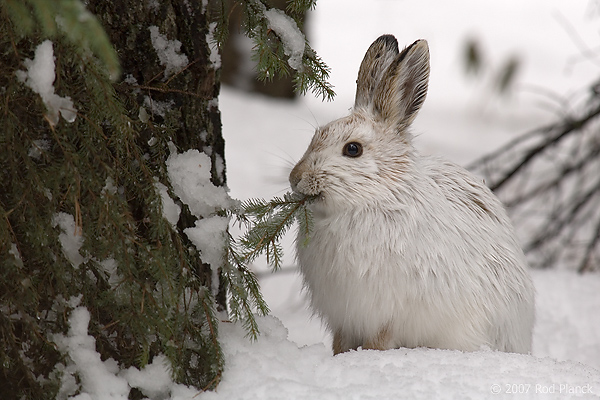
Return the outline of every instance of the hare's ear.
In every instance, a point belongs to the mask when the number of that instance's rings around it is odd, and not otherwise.
[[[427,42],[423,40],[418,40],[403,50],[389,66],[375,90],[373,98],[373,110],[386,122],[394,125],[401,130],[409,126],[415,118],[425,99],[428,87],[429,71],[429,51]]]
[[[360,66],[357,81],[357,88],[355,102],[355,108],[364,107],[369,106],[372,102],[375,89],[383,77],[385,72],[389,66],[399,54],[398,45],[397,41],[393,35],[382,35],[372,43],[366,53]]]

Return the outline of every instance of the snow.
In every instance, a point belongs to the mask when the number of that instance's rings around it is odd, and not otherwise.
[[[146,3],[146,7],[155,13],[157,13],[160,7],[160,2],[157,0],[147,0]]]
[[[235,203],[229,196],[225,187],[215,186],[211,181],[211,160],[206,153],[210,153],[212,149],[205,149],[205,154],[193,149],[180,154],[172,147],[172,152],[166,162],[169,179],[175,193],[183,203],[187,204],[192,214],[199,218],[195,223],[194,227],[187,228],[183,231],[197,249],[201,252],[203,261],[214,266],[211,289],[213,294],[218,294],[218,269],[224,259],[226,240],[226,232],[230,218],[214,215],[220,210],[232,207]],[[176,221],[174,206],[179,207],[171,201],[165,188],[158,186],[163,200],[163,214],[175,226],[179,216],[178,208]]]
[[[85,262],[85,258],[78,252],[83,244],[83,237],[80,228],[76,226],[75,221],[73,216],[64,212],[58,212],[54,217],[52,222],[54,227],[58,225],[62,231],[59,235],[59,240],[60,240],[63,252],[74,268],[78,268],[81,263]]]
[[[552,359],[484,350],[472,353],[437,349],[400,349],[387,351],[359,350],[332,357],[330,351],[321,344],[299,347],[287,339],[287,331],[280,321],[271,316],[259,320],[262,335],[254,344],[243,338],[245,333],[239,325],[224,323],[218,328],[224,343],[224,351],[228,364],[218,391],[198,396],[202,399],[393,399],[515,398],[511,391],[521,391],[526,394],[518,398],[537,398],[541,393],[553,391],[547,398],[563,398],[568,391],[600,394],[600,375],[597,370],[574,362],[557,362]]]
[[[57,335],[53,338],[58,347],[59,351],[69,356],[71,362],[61,371],[63,375],[62,379],[63,383],[61,387],[58,399],[64,399],[76,392],[79,386],[74,377],[76,373],[81,381],[81,386],[85,388],[85,392],[70,398],[74,400],[103,399],[127,399],[129,388],[126,382],[115,375],[119,370],[116,361],[109,359],[102,361],[95,348],[95,339],[87,333],[90,315],[85,307],[76,307],[69,316],[70,329],[67,335]]]
[[[56,94],[53,84],[55,80],[55,58],[53,52],[53,44],[49,39],[36,46],[35,55],[33,60],[27,59],[24,61],[27,71],[17,71],[17,78],[36,93],[40,95],[48,111],[47,118],[50,124],[55,127],[59,120],[59,113],[68,122],[74,122],[77,110],[74,107],[70,97],[62,97]]]
[[[90,319],[90,313],[85,307],[79,306],[72,311],[69,316],[70,329],[67,335],[56,335],[53,339],[61,353],[67,356],[67,365],[58,364],[55,371],[61,378],[61,386],[56,400],[70,399],[75,400],[127,400],[131,388],[139,388],[144,395],[152,399],[162,399],[171,394],[171,399],[192,399],[199,391],[173,383],[170,373],[171,369],[167,357],[158,354],[142,371],[132,366],[124,371],[112,357],[103,361],[95,347],[95,339],[87,333]]]
[[[186,228],[184,232],[197,249],[201,251],[203,261],[210,264],[216,271],[223,262],[226,243],[226,231],[229,224],[229,217],[212,216],[207,218],[197,220],[194,227]],[[213,283],[218,284],[218,279]]]
[[[424,37],[429,42],[432,61],[430,88],[426,102],[414,124],[416,145],[422,153],[439,155],[464,165],[524,132],[559,118],[557,98],[574,106],[583,98],[581,90],[597,78],[597,66],[585,61],[560,20],[567,19],[590,49],[598,45],[598,17],[590,18],[585,2],[543,1],[478,2],[474,0],[403,2],[375,0],[366,9],[363,2],[319,2],[308,22],[308,37],[313,48],[331,68],[331,80],[338,95],[333,103],[323,103],[309,96],[294,103],[223,89],[220,100],[225,139],[228,183],[233,198],[270,198],[289,190],[288,173],[305,150],[316,127],[347,114],[354,101],[355,80],[360,62],[370,43],[382,33],[395,34],[402,46]],[[600,276],[561,271],[531,271],[537,291],[536,312],[532,355],[503,354],[484,350],[475,353],[435,350],[358,351],[331,357],[331,337],[309,311],[298,272],[293,265],[292,238],[288,237],[283,271],[271,274],[262,261],[254,265],[272,315],[282,322],[287,332],[273,319],[259,321],[263,334],[255,344],[243,340],[240,328],[226,323],[220,327],[227,365],[219,390],[199,397],[211,399],[276,398],[332,398],[410,398],[414,399],[447,398],[571,398],[567,384],[579,386],[581,393],[591,385],[592,394],[582,393],[582,398],[600,397]],[[511,55],[518,55],[522,62],[515,88],[507,98],[492,94],[491,83],[499,67]],[[465,38],[476,38],[485,52],[484,72],[478,81],[466,79],[461,62]],[[528,394],[508,394],[509,384],[528,384]],[[500,394],[492,394],[492,384],[500,384]]]
[[[39,140],[34,140],[32,141],[32,145],[28,152],[28,156],[39,160],[44,152],[46,152],[50,150],[50,141],[46,139],[37,139]]]
[[[259,324],[262,334],[254,344],[245,339],[241,326],[222,322],[219,331],[223,342],[227,368],[217,392],[203,394],[200,398],[215,399],[291,398],[295,399],[316,398],[328,399],[371,398],[376,399],[515,398],[511,391],[521,391],[516,398],[534,398],[557,399],[569,398],[569,391],[578,390],[594,398],[600,398],[600,317],[596,311],[600,305],[600,275],[581,275],[565,271],[533,271],[532,275],[538,292],[537,303],[537,323],[534,335],[534,355],[521,355],[483,350],[473,353],[432,349],[401,349],[382,352],[369,350],[354,351],[333,357],[328,343],[315,343],[301,346],[289,339],[288,331],[276,317],[261,318]],[[305,327],[311,323],[305,309],[299,313],[297,304],[288,304],[287,313],[294,313],[297,320],[303,314]],[[290,286],[279,278],[277,284],[283,299],[287,297]],[[491,390],[500,390],[497,395]]]
[[[122,276],[118,272],[118,266],[116,260],[110,258],[100,262],[99,264],[108,276],[108,280],[109,286],[113,289],[118,288],[119,285],[123,280]]]
[[[208,217],[217,211],[229,207],[233,202],[227,193],[226,188],[215,186],[211,181],[211,161],[207,154],[192,149],[180,154],[173,152],[166,161],[167,167],[168,175],[174,191],[181,201],[188,205],[192,214],[198,217]]]
[[[11,243],[11,246],[8,252],[14,257],[15,261],[19,267],[22,267],[23,266],[23,262],[19,251],[17,246],[15,243]]]
[[[537,291],[536,301],[537,307],[536,324],[534,328],[533,355],[546,356],[562,361],[571,360],[588,365],[600,370],[600,313],[600,274],[591,274],[582,276],[569,271],[542,271],[532,271]]]
[[[274,31],[281,40],[284,47],[284,53],[289,56],[288,63],[292,68],[299,72],[303,70],[302,58],[304,54],[305,46],[305,37],[298,27],[295,21],[281,10],[274,8],[264,11],[264,15],[268,22],[268,27]]]
[[[168,192],[168,188],[163,184],[157,181],[155,183],[155,187],[158,191],[160,193],[162,204],[163,215],[174,228],[177,224],[181,210],[180,206],[176,204],[170,196]]]
[[[187,55],[180,53],[182,43],[178,40],[168,40],[166,36],[160,33],[158,26],[149,26],[151,41],[161,64],[165,67],[164,77],[167,78],[183,69],[189,63]]]
[[[124,370],[112,359],[102,361],[96,351],[93,337],[88,335],[89,312],[83,307],[78,307],[68,316],[71,327],[67,335],[57,335],[54,339],[60,351],[69,356],[67,366],[60,365],[57,372],[62,373],[61,400],[83,388],[82,393],[70,399],[126,399],[130,388],[139,388],[146,397],[153,399],[297,399],[407,399],[500,398],[531,398],[558,399],[570,398],[572,394],[583,394],[585,398],[600,398],[600,372],[594,368],[571,361],[556,362],[553,358],[497,352],[486,349],[473,353],[438,349],[401,349],[385,351],[360,350],[333,356],[323,344],[300,346],[289,340],[287,330],[276,317],[262,317],[257,320],[262,333],[256,342],[249,341],[241,325],[222,322],[219,327],[227,367],[217,391],[201,393],[196,389],[173,383],[169,373],[170,367],[167,359],[161,355],[154,358],[151,363],[141,370],[133,367]],[[585,278],[572,274],[585,286]],[[79,384],[75,379],[76,372],[81,380]]]
[[[172,109],[175,104],[174,100],[164,101],[160,101],[153,99],[149,96],[144,96],[143,106],[146,107],[150,110],[151,114],[155,114],[165,118],[166,113]],[[146,110],[140,107],[140,120],[143,122],[147,121],[147,114],[145,117],[141,113],[146,112]],[[141,110],[145,110],[143,112]]]
[[[107,193],[111,195],[115,195],[117,192],[117,188],[114,181],[112,177],[108,176],[105,181],[105,185],[102,190],[100,194],[105,194]]]
[[[134,367],[131,367],[124,371],[122,375],[132,387],[136,387],[140,389],[144,395],[150,398],[157,398],[165,395],[170,385],[172,385],[172,380],[170,374],[170,364],[167,358],[162,355],[154,357],[153,361],[141,370]]]

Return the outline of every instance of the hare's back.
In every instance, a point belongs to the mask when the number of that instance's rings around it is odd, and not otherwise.
[[[497,224],[513,232],[512,226],[502,203],[485,184],[483,179],[475,175],[457,164],[438,158],[424,158],[423,166],[428,177],[457,213],[466,213],[484,223]]]

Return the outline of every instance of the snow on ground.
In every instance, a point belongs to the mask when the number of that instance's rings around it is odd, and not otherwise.
[[[197,389],[173,383],[169,376],[166,357],[158,356],[142,370],[132,367],[123,371],[113,359],[102,360],[96,351],[94,338],[86,332],[90,316],[85,307],[77,307],[70,316],[71,329],[67,335],[57,335],[54,339],[61,351],[68,353],[72,362],[57,369],[63,373],[60,400],[72,395],[82,386],[83,390],[74,400],[111,399],[126,399],[131,386],[138,388],[150,399],[186,400],[191,399],[398,399],[535,399],[600,398],[600,370],[572,361],[558,361],[552,357],[504,353],[483,349],[477,353],[434,349],[399,349],[386,351],[358,350],[333,357],[329,348],[321,343],[301,347],[288,339],[288,332],[279,319],[269,316],[258,319],[262,335],[254,342],[249,342],[241,325],[222,321],[219,330],[227,365],[217,391],[201,393]],[[543,323],[534,341],[575,354],[572,350],[584,350],[592,361],[598,362],[597,346],[586,346],[587,341],[577,342],[590,333],[598,335],[598,323],[591,317],[600,305],[597,294],[600,287],[600,276],[584,277],[563,272],[558,274],[535,272],[534,278],[542,292],[543,303],[538,303],[538,319],[550,323],[549,328],[563,333],[562,338],[551,335]],[[71,306],[76,306],[79,299],[70,299]],[[81,382],[77,383],[75,373]]]
[[[295,315],[296,324],[283,326],[277,318],[269,317],[259,320],[262,334],[256,343],[248,343],[240,326],[224,322],[219,328],[228,364],[221,383],[216,393],[203,393],[201,399],[456,399],[528,399],[600,398],[600,317],[597,311],[600,306],[600,275],[582,276],[565,271],[533,271],[533,277],[538,291],[537,304],[537,323],[534,333],[534,355],[509,354],[485,350],[473,353],[428,349],[401,349],[383,352],[369,350],[352,352],[333,357],[328,345],[321,343],[301,346],[288,339],[288,331],[310,325],[305,314],[290,306],[288,312]]]
[[[484,350],[472,353],[434,349],[401,349],[385,351],[359,350],[332,357],[330,351],[320,344],[300,348],[286,339],[287,330],[274,316],[260,319],[262,335],[256,343],[248,343],[239,325],[221,324],[220,329],[228,365],[217,392],[201,394],[200,399],[449,399],[568,398],[576,394],[589,398],[599,397],[600,377],[598,370],[573,362],[557,362],[552,359]]]

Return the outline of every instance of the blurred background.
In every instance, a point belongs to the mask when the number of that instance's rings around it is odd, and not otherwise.
[[[561,177],[570,160],[578,160],[581,150],[600,145],[597,126],[588,123],[583,134],[558,153],[555,146],[543,141],[557,129],[578,130],[567,124],[585,117],[598,105],[595,87],[600,75],[600,2],[593,0],[516,0],[494,1],[461,0],[449,2],[432,1],[374,0],[369,1],[319,0],[315,10],[306,16],[304,30],[311,45],[331,70],[330,80],[337,94],[334,101],[326,102],[312,96],[294,97],[282,82],[273,90],[253,81],[253,65],[249,55],[252,47],[248,39],[232,35],[228,47],[233,48],[233,54],[223,56],[224,79],[231,85],[222,87],[220,100],[226,148],[228,186],[232,197],[243,200],[254,197],[269,198],[289,191],[287,179],[290,170],[305,150],[316,127],[347,114],[353,105],[356,75],[365,50],[380,34],[394,34],[402,47],[422,38],[429,42],[431,57],[431,74],[427,100],[413,126],[417,148],[424,154],[439,155],[475,170],[493,184],[500,181],[493,173],[504,173],[510,162],[531,179],[553,189],[547,193],[533,187],[537,199],[520,210],[517,202],[511,209],[529,215],[552,196],[563,196],[566,191],[574,196],[585,186],[544,181],[548,177]],[[302,294],[301,280],[294,266],[292,238],[287,237],[286,268],[273,274],[260,261],[255,265],[265,297],[274,314],[284,322],[292,340],[302,345],[330,341],[317,319],[312,319]],[[591,252],[573,267],[547,249],[574,248],[574,243],[558,243],[554,241],[530,258],[546,267],[548,257],[553,256],[552,269],[598,269],[598,253]],[[533,237],[526,228],[549,231],[548,221],[562,221],[559,209],[538,212],[542,225],[528,222],[518,229],[524,244]],[[547,164],[528,165],[528,171],[519,167],[528,150],[540,142],[555,149],[541,157]],[[595,220],[600,204],[597,189],[581,208],[588,211],[567,222],[579,229],[583,220]],[[500,195],[506,203],[526,186],[523,180],[515,180]],[[587,328],[585,344],[600,354],[598,328]],[[600,168],[596,161],[581,169],[578,182],[588,176],[593,180]],[[481,157],[509,145],[503,155],[509,154],[509,163],[498,157],[483,161]],[[538,354],[557,356],[558,352],[539,351],[553,338],[538,341]],[[580,253],[588,247],[597,225],[590,225],[589,233]],[[527,132],[534,143],[513,142]],[[571,230],[560,237],[564,240],[577,236]],[[591,326],[600,326],[597,316],[590,321]],[[569,197],[564,204],[576,203],[576,197]],[[550,291],[561,291],[549,282]]]

